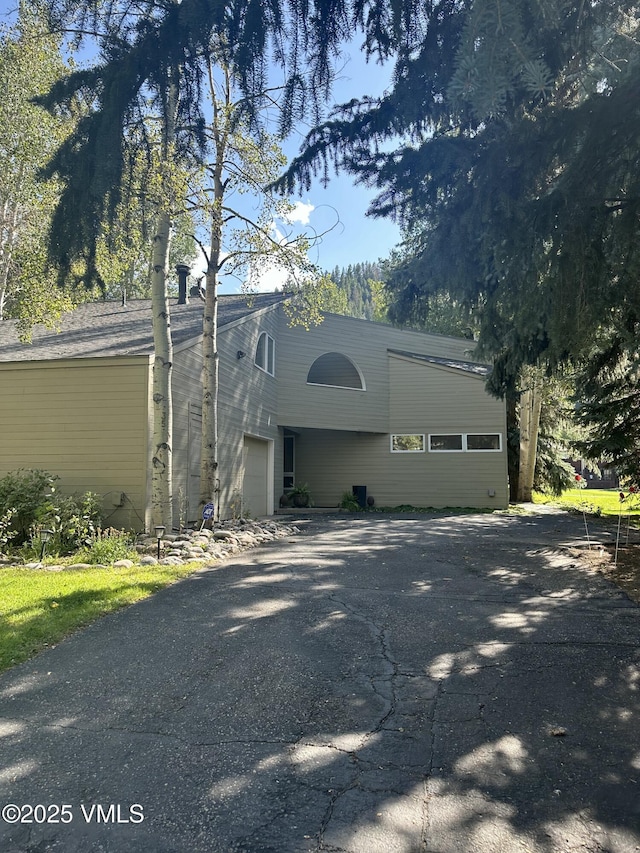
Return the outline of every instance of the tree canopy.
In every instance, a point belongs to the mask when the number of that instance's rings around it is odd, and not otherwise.
[[[67,297],[55,289],[48,269],[43,237],[46,232],[60,189],[56,182],[39,180],[39,171],[55,148],[71,130],[76,116],[50,115],[32,102],[34,98],[46,92],[58,77],[69,71],[60,53],[60,40],[48,32],[36,4],[22,4],[16,25],[0,28],[0,172],[0,316],[20,320],[26,335],[31,324],[39,320],[52,322],[69,303]]]
[[[199,158],[206,147],[203,84],[209,47],[213,40],[225,51],[220,61],[229,69],[243,97],[244,118],[257,123],[264,100],[270,67],[278,67],[284,88],[279,99],[280,131],[287,132],[295,119],[310,113],[316,121],[330,88],[335,59],[341,44],[361,29],[367,52],[385,58],[400,44],[412,42],[421,20],[419,1],[411,0],[387,5],[368,0],[240,0],[231,3],[218,0],[141,0],[132,4],[109,0],[47,0],[52,27],[95,40],[100,49],[100,61],[59,81],[43,101],[51,110],[64,108],[77,93],[82,91],[94,107],[78,125],[76,132],[60,147],[50,163],[46,173],[59,176],[64,188],[51,231],[51,251],[63,277],[69,274],[74,260],[81,259],[86,267],[84,277],[89,282],[100,278],[94,251],[102,223],[112,218],[121,200],[128,167],[122,134],[155,102],[156,112],[166,114],[166,75],[174,72],[179,89],[176,156]]]
[[[512,387],[523,363],[554,365],[586,355],[595,329],[640,317],[640,100],[640,23],[635,2],[577,3],[572,0],[482,0],[462,4],[453,0],[432,0],[425,4],[426,32],[418,48],[398,53],[393,88],[383,98],[349,103],[337,109],[330,120],[313,129],[280,186],[307,185],[314,175],[328,176],[331,168],[345,169],[380,190],[370,212],[398,217],[406,229],[405,262],[398,265],[391,279],[399,319],[424,310],[430,293],[443,292],[476,309],[480,322],[480,349],[496,361],[491,384],[499,394]]]

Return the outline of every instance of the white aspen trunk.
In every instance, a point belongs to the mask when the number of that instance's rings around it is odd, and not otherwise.
[[[218,443],[218,400],[219,358],[217,346],[217,309],[218,305],[217,286],[217,271],[214,258],[219,257],[219,237],[217,241],[218,249],[214,248],[214,230],[212,227],[212,244],[211,255],[207,270],[204,314],[203,319],[203,338],[202,353],[203,357],[202,392],[202,436],[200,478],[200,502],[202,508],[206,503],[213,502],[215,506],[216,517],[220,518],[219,497]]]
[[[157,215],[156,226],[153,242],[151,280],[151,292],[154,352],[152,399],[153,403],[153,427],[151,469],[151,509],[153,526],[162,525],[169,531],[173,528],[172,428],[173,416],[171,384],[173,355],[167,285],[171,236],[171,216],[169,210],[169,193],[167,189],[163,194]],[[167,118],[163,130],[162,161],[164,165],[168,162],[175,133],[175,119],[178,102],[178,89],[175,80],[168,83],[167,102]]]
[[[170,242],[171,221],[168,212],[159,212],[153,244],[153,264],[151,282],[153,335],[154,341],[153,386],[152,395],[153,409],[152,470],[152,522],[154,526],[163,524],[169,532],[172,528],[172,404],[171,383],[173,354],[170,327],[170,318],[166,284],[168,272],[168,257]]]
[[[215,143],[216,160],[212,175],[214,193],[210,236],[211,248],[207,267],[205,301],[203,320],[202,431],[200,474],[200,501],[201,509],[206,503],[213,502],[215,506],[215,517],[220,519],[220,477],[218,453],[218,409],[219,359],[217,343],[218,275],[221,262],[222,220],[222,206],[224,195],[222,176],[228,136],[228,109],[219,109],[216,101],[212,67],[209,66],[209,82],[213,104],[212,130]],[[225,107],[229,107],[231,95],[229,75],[225,75]]]
[[[6,199],[3,205],[1,225],[2,241],[0,248],[0,320],[4,319],[4,311],[6,303],[11,265],[20,227],[20,202],[15,199]],[[17,193],[23,185],[24,171],[24,166],[21,166],[17,178]]]
[[[532,498],[537,451],[537,447],[542,401],[541,391],[537,376],[531,376],[529,386],[522,394],[520,404],[520,459],[518,483],[518,502],[531,502]]]

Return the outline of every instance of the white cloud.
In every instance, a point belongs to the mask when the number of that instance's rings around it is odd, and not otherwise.
[[[274,259],[264,259],[248,266],[245,284],[254,292],[271,292],[282,289],[286,284],[291,275],[292,271],[279,263]],[[284,246],[292,236],[284,232],[290,230],[283,224],[304,226],[309,224],[311,214],[316,207],[312,204],[298,200],[295,204],[293,210],[289,213],[280,217],[280,228],[276,221],[271,222],[270,227],[271,236],[276,243]],[[223,293],[239,291],[243,283],[234,276],[224,275],[223,267],[220,285]],[[196,278],[206,274],[207,261],[204,251],[200,247],[197,257],[192,266],[191,275]],[[203,248],[207,253],[211,250],[208,245]],[[299,229],[293,229],[297,234]],[[202,286],[206,285],[203,279]]]
[[[298,200],[295,203],[292,211],[283,217],[288,223],[298,223],[302,225],[308,225],[310,222],[310,216],[315,208],[315,205]]]

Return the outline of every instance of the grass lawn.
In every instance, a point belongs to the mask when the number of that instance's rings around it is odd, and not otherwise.
[[[624,492],[625,500],[621,502],[619,490],[575,489],[569,489],[559,498],[552,498],[538,493],[534,493],[534,503],[557,505],[567,509],[584,510],[588,513],[603,516],[618,516],[621,510],[624,516],[640,517],[640,495],[629,496],[627,491]]]
[[[190,563],[178,566],[135,566],[129,569],[121,568],[70,569],[56,572],[18,567],[0,568],[0,672],[31,657],[40,650],[56,643],[74,630],[93,621],[99,616],[116,610],[148,596],[178,579],[194,572],[201,564]]]

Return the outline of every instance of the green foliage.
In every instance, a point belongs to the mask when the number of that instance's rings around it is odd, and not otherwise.
[[[376,303],[376,297],[380,295],[382,272],[380,264],[369,262],[362,262],[342,268],[335,267],[329,276],[345,299],[347,303],[342,305],[343,310],[334,312],[371,320],[376,319],[384,321],[380,307],[381,299]]]
[[[294,506],[305,507],[313,506],[310,489],[307,483],[297,485],[287,493]]]
[[[290,280],[282,290],[290,297],[283,305],[283,309],[287,317],[290,326],[301,326],[307,330],[314,325],[318,325],[323,321],[323,312],[342,314],[348,313],[346,296],[326,274],[317,279],[307,279],[299,283]]]
[[[353,493],[349,491],[345,491],[342,495],[339,507],[346,510],[350,512],[358,512],[362,509],[359,504]]]
[[[542,402],[534,480],[534,489],[553,496],[557,496],[570,487],[574,480],[575,472],[572,466],[563,459],[569,447],[569,436],[576,434],[571,396],[574,390],[574,380],[572,375],[545,377],[541,390]]]
[[[17,532],[11,529],[11,520],[14,514],[14,510],[10,508],[4,511],[0,516],[0,551],[13,539],[17,536]]]
[[[315,240],[307,233],[296,233],[290,225],[295,206],[290,201],[264,189],[276,179],[286,162],[277,138],[262,128],[253,127],[244,113],[246,105],[224,61],[224,48],[218,45],[210,48],[208,81],[213,113],[203,129],[207,147],[202,170],[193,172],[189,187],[188,205],[201,229],[209,233],[207,288],[213,290],[220,274],[232,276],[249,292],[257,288],[265,275],[271,275],[274,281],[290,282],[291,289],[298,289],[319,278],[319,271],[309,262],[308,252]],[[255,196],[252,214],[239,212],[235,196],[247,194]]]
[[[44,94],[60,75],[68,70],[60,54],[60,38],[49,34],[37,4],[21,3],[17,24],[12,27],[0,26],[0,173],[2,177],[0,188],[0,317],[19,319],[24,337],[28,338],[30,328],[36,321],[52,325],[62,312],[71,308],[71,299],[53,286],[54,276],[48,264],[44,236],[48,230],[53,208],[58,199],[59,187],[56,181],[43,179],[40,172],[56,146],[62,142],[76,121],[72,113],[49,114],[33,100]]]
[[[404,261],[387,283],[397,291],[398,321],[427,315],[432,294],[446,294],[467,310],[475,309],[483,355],[496,361],[490,385],[499,395],[515,386],[521,364],[557,364],[586,355],[595,331],[605,320],[618,321],[640,315],[638,276],[640,272],[639,195],[638,191],[640,112],[629,109],[640,84],[640,21],[631,2],[577,4],[563,0],[479,0],[470,4],[426,2],[427,31],[419,50],[398,56],[393,88],[379,100],[366,99],[339,107],[330,120],[310,131],[305,149],[281,183],[306,185],[317,170],[333,163],[381,190],[371,212],[398,217],[407,230]],[[384,152],[398,134],[403,139]]]
[[[93,564],[109,565],[119,560],[125,559],[138,560],[131,535],[125,531],[112,528],[104,530],[97,530],[92,537],[87,548],[80,550],[76,556],[78,562],[85,562]]]
[[[634,496],[626,494],[624,500],[620,500],[620,493],[617,489],[613,490],[593,489],[589,488],[579,489],[573,489],[565,490],[561,496],[553,499],[541,494],[534,494],[534,503],[550,503],[569,510],[584,511],[598,516],[607,517],[631,516],[637,522],[640,512],[640,508]]]
[[[47,526],[46,522],[53,516],[55,507],[53,498],[58,477],[40,469],[19,469],[4,476],[0,481],[0,515],[4,516],[11,510],[10,526],[13,531],[16,545],[21,545],[29,540],[33,532],[33,528],[38,525]]]
[[[61,80],[44,100],[51,112],[66,108],[80,92],[91,106],[74,133],[58,149],[48,166],[48,175],[58,175],[63,185],[62,198],[53,221],[50,243],[52,256],[60,266],[62,279],[72,274],[74,261],[82,259],[84,279],[91,285],[100,280],[96,251],[104,225],[115,217],[126,181],[127,157],[122,142],[125,129],[140,121],[151,104],[166,126],[168,117],[167,80],[172,73],[179,90],[175,158],[200,162],[206,146],[204,131],[210,106],[200,96],[206,89],[213,37],[222,50],[214,59],[230,71],[241,95],[243,118],[253,130],[258,127],[261,108],[277,106],[280,133],[290,132],[296,119],[319,114],[321,103],[329,94],[337,51],[342,42],[351,39],[357,26],[363,32],[368,52],[385,58],[395,46],[413,40],[422,18],[417,0],[388,5],[372,0],[354,3],[349,0],[315,0],[312,14],[295,0],[275,0],[269,3],[231,4],[192,2],[157,2],[146,0],[134,4],[96,0],[46,0],[54,26],[61,30],[96,33],[101,56],[93,67],[79,70]],[[275,91],[268,78],[275,66],[282,72],[282,85]]]
[[[84,546],[88,545],[97,534],[102,521],[102,499],[100,495],[91,492],[87,492],[81,495],[63,496],[59,494],[55,496],[54,505],[54,523],[52,527],[54,536],[47,548],[50,553],[68,554]]]
[[[102,500],[100,496],[90,492],[81,495],[63,496],[55,490],[59,476],[37,469],[20,469],[0,479],[0,546],[11,540],[13,545],[23,547],[25,555],[38,555],[40,550],[39,530],[44,527],[54,533],[47,546],[48,553],[67,554],[87,543],[95,534],[101,522],[102,512]]]
[[[570,486],[574,479],[575,472],[572,466],[561,458],[554,440],[542,434],[538,437],[534,488],[544,494],[558,497]]]
[[[583,457],[596,463],[615,467],[621,475],[637,479],[640,468],[640,348],[638,343],[640,332],[640,317],[633,322],[615,324],[606,337],[602,332],[596,342],[590,359],[587,359],[578,373],[575,394],[576,418],[585,429],[586,435],[572,444]]]

